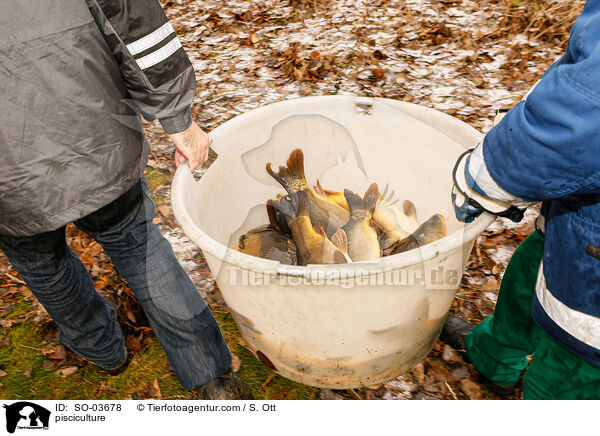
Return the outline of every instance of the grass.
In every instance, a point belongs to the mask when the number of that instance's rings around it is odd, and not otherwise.
[[[6,376],[0,378],[0,398],[16,400],[22,399],[124,399],[144,395],[145,388],[157,380],[163,399],[189,398],[190,393],[183,389],[173,372],[168,369],[168,362],[160,345],[155,338],[148,347],[135,355],[126,371],[114,378],[91,363],[67,376],[61,376],[41,352],[45,344],[41,329],[30,323],[24,322],[5,329],[8,344],[0,349],[0,369],[6,372]],[[242,380],[249,385],[257,399],[317,399],[320,390],[294,382],[277,375],[263,364],[246,348],[242,344],[243,340],[231,315],[227,312],[214,312],[230,349],[242,361],[238,374]],[[11,312],[1,319],[9,319],[19,314],[32,309],[30,301],[21,300]]]
[[[155,194],[157,189],[162,186],[170,185],[170,179],[169,174],[158,169],[147,166],[144,173],[149,186],[153,194],[154,200],[157,206],[167,203],[167,199],[163,196]]]

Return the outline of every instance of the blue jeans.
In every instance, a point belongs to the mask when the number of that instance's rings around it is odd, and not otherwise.
[[[191,281],[178,262],[168,242],[153,223],[155,207],[147,182],[143,178],[133,188],[111,203],[74,223],[78,228],[87,233],[100,243],[121,276],[125,279],[143,308],[159,341],[172,367],[184,388],[189,389],[205,383],[223,374],[231,366],[231,355],[213,315]],[[84,266],[65,242],[65,226],[57,230],[32,236],[20,237],[0,235],[1,249],[58,326],[60,340],[73,351],[104,368],[115,368],[123,359],[124,337],[113,306],[98,294],[91,278]]]

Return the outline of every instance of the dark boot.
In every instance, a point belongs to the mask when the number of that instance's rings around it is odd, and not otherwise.
[[[209,400],[253,400],[254,398],[248,386],[240,380],[233,370],[229,369],[226,373],[192,390],[199,395],[200,399]]]
[[[467,363],[471,363],[466,350],[465,343],[465,337],[473,330],[473,326],[466,321],[456,316],[449,315],[447,318],[441,334],[440,339],[455,349]],[[498,396],[507,396],[514,392],[515,385],[509,386],[496,383],[479,374],[479,378],[482,384]]]
[[[440,336],[443,341],[451,346],[460,353],[464,360],[469,361],[465,348],[465,337],[473,330],[473,326],[461,318],[450,315],[447,318]]]
[[[124,348],[124,356],[122,361],[119,365],[114,368],[105,368],[101,367],[102,369],[103,370],[113,376],[115,376],[125,371],[128,367],[131,360],[132,356],[127,350],[128,349]]]

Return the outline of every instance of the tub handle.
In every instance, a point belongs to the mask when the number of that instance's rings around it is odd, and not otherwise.
[[[202,168],[195,170],[192,174],[193,178],[197,183],[202,177],[206,171],[206,168]],[[216,156],[218,159],[218,155],[216,152],[213,147],[214,142],[213,138],[209,134],[209,142],[208,146],[209,148]],[[184,162],[187,163],[187,159],[185,159]]]
[[[374,102],[374,98],[368,97],[355,97],[355,108],[356,112],[366,115],[371,115],[373,107]]]

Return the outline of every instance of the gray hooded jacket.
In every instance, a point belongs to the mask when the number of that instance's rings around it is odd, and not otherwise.
[[[0,234],[20,236],[37,234],[55,229],[95,211],[118,197],[139,181],[147,158],[139,113],[147,120],[159,119],[168,134],[185,130],[191,123],[191,104],[195,94],[196,82],[192,66],[157,0],[0,0],[0,230]]]

